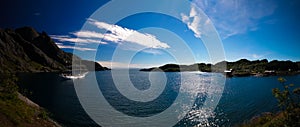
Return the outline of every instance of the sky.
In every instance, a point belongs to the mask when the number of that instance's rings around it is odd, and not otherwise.
[[[104,7],[111,1],[105,0],[91,0],[87,1],[81,0],[11,0],[0,3],[0,28],[16,28],[24,26],[30,26],[41,32],[44,31],[50,35],[60,48],[67,52],[73,52],[84,59],[95,60],[108,67],[147,67],[158,66],[169,63],[191,64],[197,62],[211,63],[212,59],[205,44],[203,39],[206,35],[206,25],[212,24],[218,33],[224,49],[225,60],[234,61],[244,58],[251,60],[263,59],[274,60],[285,60],[300,61],[300,24],[300,1],[296,0],[196,0],[192,1],[196,6],[183,7],[187,10],[174,2],[170,3],[163,2],[156,4],[145,4],[144,7],[155,8],[164,7],[172,9],[172,11],[178,14],[179,18],[175,18],[169,15],[157,13],[147,12],[129,15],[120,19],[116,22],[109,22],[114,18],[119,17],[115,14],[124,14],[132,10],[131,6],[137,6],[129,0],[124,0],[125,4],[116,5],[118,8],[112,8],[110,12],[105,12],[104,16],[97,15],[96,11]],[[203,20],[206,18],[197,14],[201,13],[196,8],[200,8],[210,20]],[[128,6],[130,7],[122,10],[122,6]]]

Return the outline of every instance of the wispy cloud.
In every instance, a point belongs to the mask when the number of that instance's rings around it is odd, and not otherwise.
[[[255,60],[256,59],[262,58],[262,55],[252,54],[252,56]]]
[[[196,6],[191,6],[191,9],[189,15],[184,15],[186,14],[181,13],[181,17],[183,22],[186,23],[189,29],[194,32],[194,36],[198,38],[201,38],[201,34],[202,34],[200,30],[200,22],[201,18],[196,14],[198,13],[195,7]]]
[[[79,31],[71,34],[78,36],[76,37],[85,38],[99,38],[100,39],[104,37],[105,36],[101,33],[98,33],[94,31]]]
[[[115,68],[149,68],[151,67],[158,66],[160,65],[146,64],[135,64],[129,63],[131,64],[119,62],[103,61],[99,61],[97,62],[103,66],[114,69]]]
[[[50,35],[51,38],[57,40],[61,42],[66,42],[81,43],[94,43],[103,44],[107,44],[107,42],[104,42],[98,39],[97,41],[97,39],[83,38],[74,38],[69,36],[63,35]]]
[[[77,37],[71,37],[68,35],[51,35],[52,38],[60,42],[64,42],[83,43],[87,44],[91,43],[106,44],[111,43],[115,43],[120,44],[122,49],[125,50],[138,51],[142,49],[148,49],[146,50],[142,50],[142,52],[144,52],[154,54],[159,54],[160,50],[153,50],[156,49],[163,49],[170,48],[170,46],[166,43],[159,40],[156,36],[146,33],[142,33],[138,31],[130,29],[116,25],[110,24],[104,22],[100,22],[96,20],[92,19],[88,19],[87,21],[92,25],[93,25],[98,28],[98,31],[106,31],[105,33],[103,32],[104,33],[99,32],[86,30],[69,33]],[[152,50],[147,50],[149,49],[154,49]]]
[[[265,52],[267,53],[259,54],[253,54],[250,56],[254,59],[259,59],[264,58],[269,55],[273,53],[270,52]]]
[[[143,33],[130,29],[126,28],[116,25],[109,24],[104,22],[100,22],[96,20],[92,19],[88,19],[89,23],[96,26],[97,28],[108,31],[109,32],[105,33],[103,38],[104,40],[116,43],[126,43],[126,42],[139,45],[148,48],[155,48],[160,49],[160,48],[164,49],[166,48],[170,48],[170,47],[167,43],[163,42],[162,42],[156,38],[156,36],[147,33]]]
[[[273,14],[277,6],[274,0],[218,0],[194,0],[197,5],[205,12],[212,21],[216,27],[222,38],[225,39],[229,37],[234,35],[246,33],[247,31],[251,31],[259,29],[258,24],[259,26],[259,21],[264,17],[269,16]]]
[[[32,15],[36,16],[40,16],[42,14],[38,12],[37,12]]]
[[[88,48],[80,47],[78,46],[64,45],[61,43],[56,43],[57,46],[62,49],[72,49],[82,51],[96,51],[96,49]]]
[[[144,49],[143,52],[156,55],[162,54],[162,52],[158,49],[148,48],[150,49]]]

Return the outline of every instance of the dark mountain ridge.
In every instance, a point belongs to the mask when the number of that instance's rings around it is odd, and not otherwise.
[[[251,61],[246,59],[242,59],[234,62],[223,61],[215,64],[195,63],[197,64],[187,65],[167,64],[159,67],[155,67],[142,69],[139,71],[159,71],[170,72],[191,71],[213,72],[230,73],[231,76],[245,76],[256,75],[260,76],[277,75],[287,75],[296,74],[300,73],[300,62],[285,61],[281,61],[275,60],[269,62],[269,61],[265,59],[261,60],[257,60]],[[224,70],[224,68],[222,68],[222,65],[226,65],[227,70]],[[214,68],[214,70],[211,69]]]
[[[11,29],[0,29],[0,72],[8,71],[11,72],[50,72],[55,71],[59,72],[71,70],[70,66],[72,65],[72,59],[81,60],[78,56],[65,52],[58,47],[52,39],[48,36],[46,32],[39,33],[34,29],[30,27],[23,27],[15,30]],[[85,65],[87,70],[94,70],[96,71],[107,70],[107,68],[103,67],[98,63],[91,61],[83,60],[82,64]]]

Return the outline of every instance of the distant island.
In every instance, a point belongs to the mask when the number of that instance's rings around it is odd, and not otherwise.
[[[86,70],[93,71],[93,70],[97,71],[110,70],[107,68],[102,66],[98,63],[93,61],[83,60],[77,56],[70,53],[65,52],[58,47],[52,39],[48,36],[46,32],[38,33],[34,28],[28,27],[23,27],[14,30],[12,29],[0,29],[0,65],[1,63],[0,69],[0,73],[5,71],[12,72],[59,72],[70,71],[72,68],[72,59],[80,60],[82,64]]]
[[[140,71],[158,71],[171,72],[192,71],[211,72],[215,72],[224,73],[228,76],[230,77],[235,76],[239,77],[244,76],[252,76],[250,75],[259,76],[280,75],[288,75],[299,74],[300,72],[300,62],[285,61],[281,61],[275,60],[269,62],[269,61],[265,59],[261,60],[256,60],[252,61],[245,59],[240,59],[240,60],[233,62],[224,61],[217,63],[213,65],[213,64],[198,63],[190,65],[189,65],[167,64],[159,67],[155,67],[149,68],[140,69]],[[227,66],[227,70],[221,70],[217,68],[222,64],[226,64]],[[217,70],[212,70],[213,66]]]

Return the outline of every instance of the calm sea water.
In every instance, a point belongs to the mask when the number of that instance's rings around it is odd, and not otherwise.
[[[241,77],[227,78],[225,84],[222,96],[215,110],[203,110],[199,109],[205,100],[206,94],[198,94],[195,103],[196,106],[192,108],[189,115],[185,117],[178,123],[174,126],[192,126],[202,124],[204,121],[196,121],[202,117],[196,114],[209,114],[214,117],[208,119],[209,126],[232,126],[243,122],[251,118],[264,112],[274,112],[278,111],[276,99],[272,95],[272,88],[281,87],[277,80],[277,76],[270,77]],[[74,84],[72,80],[64,80],[56,73],[26,73],[19,75],[19,84],[21,88],[29,90],[33,92],[27,96],[32,100],[52,113],[52,117],[57,121],[63,125],[72,127],[77,126],[98,126],[89,116],[82,107],[75,92]],[[209,73],[191,73],[187,72],[179,73],[163,73],[166,77],[166,85],[160,96],[152,101],[141,103],[131,100],[122,95],[115,87],[110,71],[104,71],[100,72],[95,72],[98,84],[98,85],[106,99],[116,110],[130,116],[143,117],[147,117],[161,113],[169,107],[175,101],[183,81],[181,75],[188,79],[183,82],[186,83],[196,85],[208,86],[211,84],[211,80],[212,75]],[[130,70],[130,80],[138,90],[147,90],[151,85],[148,72],[140,72],[136,70]],[[300,82],[300,75],[295,75],[293,76],[285,76],[288,82],[296,84],[296,88]],[[90,87],[89,82],[93,77],[94,72],[90,72],[81,82],[83,82],[81,87]],[[95,112],[100,112],[106,109],[99,109],[95,108]]]

